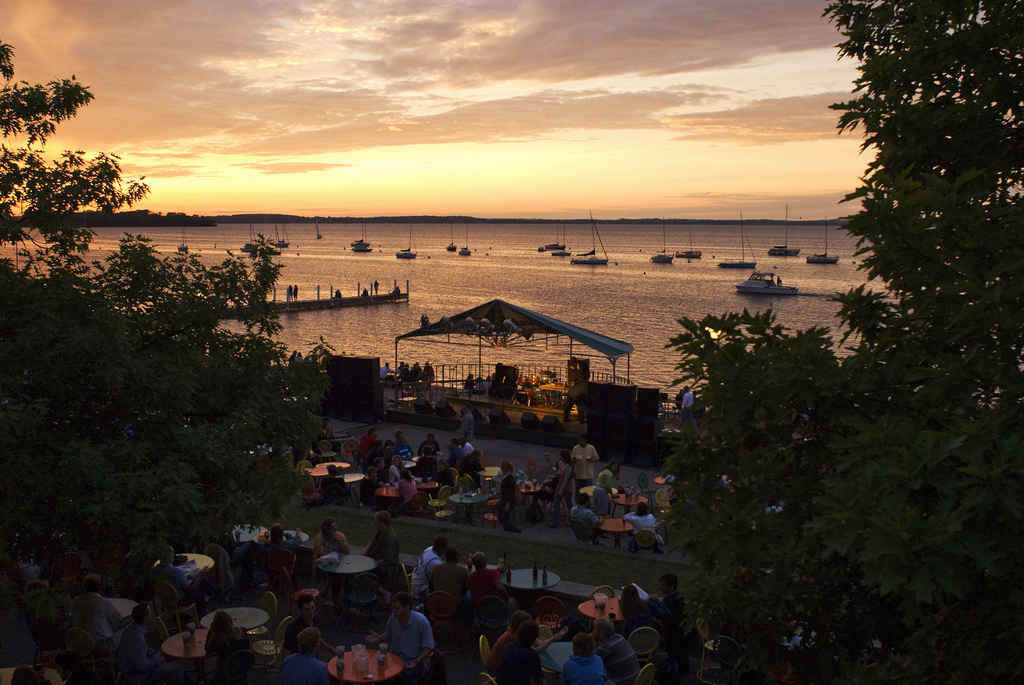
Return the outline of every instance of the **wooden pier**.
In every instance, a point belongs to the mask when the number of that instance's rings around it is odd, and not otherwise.
[[[409,301],[409,292],[400,292],[375,295],[344,297],[331,297],[307,300],[294,300],[275,303],[280,312],[296,312],[327,309],[343,307],[359,307],[398,303]]]

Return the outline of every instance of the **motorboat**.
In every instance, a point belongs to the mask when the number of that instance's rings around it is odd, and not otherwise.
[[[771,247],[768,251],[769,256],[796,256],[800,253],[800,248],[792,248],[788,246],[788,203],[786,206],[786,221],[785,225],[786,229],[786,243],[783,245],[778,245]]]
[[[735,287],[739,292],[747,294],[782,295],[793,295],[797,294],[798,288],[795,286],[784,286],[780,277],[776,279],[770,272],[753,271],[747,279],[736,284]]]
[[[743,219],[741,214],[740,220],[741,236],[741,259],[737,260],[724,260],[718,263],[718,268],[733,268],[752,269],[756,268],[756,261],[747,261],[745,258],[745,240]]]
[[[569,261],[574,265],[607,265],[608,261],[607,254],[603,246],[603,241],[601,241],[599,232],[597,229],[596,223],[591,213],[590,217],[592,230],[592,238],[594,249],[586,253],[582,253]],[[596,257],[596,245],[600,242],[605,257]]]
[[[816,253],[806,257],[806,263],[813,264],[836,264],[839,260],[839,255],[829,256],[828,253],[827,243],[828,231],[827,219],[825,219],[825,252],[820,254]]]

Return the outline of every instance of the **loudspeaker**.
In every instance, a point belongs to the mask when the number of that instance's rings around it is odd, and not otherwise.
[[[657,438],[661,424],[657,418],[638,417],[633,420],[633,425],[630,437],[634,442],[654,442]]]
[[[661,402],[661,393],[659,388],[646,388],[638,387],[636,391],[636,416],[639,418],[657,418]]]
[[[445,400],[440,400],[435,404],[434,410],[437,416],[446,417],[456,417],[458,412]]]
[[[614,384],[608,386],[606,413],[610,415],[631,416],[635,415],[636,409],[636,385]]]
[[[495,407],[490,410],[488,418],[489,423],[496,425],[510,425],[511,421],[503,409],[499,407]]]
[[[434,408],[428,400],[424,398],[417,398],[413,403],[416,414],[430,415],[434,414]]]
[[[521,428],[529,430],[534,430],[538,431],[542,428],[541,423],[536,414],[529,412],[524,412],[521,417]]]
[[[610,383],[590,381],[588,384],[587,399],[587,416],[602,417],[608,413],[608,398]]]
[[[544,432],[551,433],[560,433],[564,431],[564,427],[557,417],[552,415],[545,415],[541,421],[541,428]]]
[[[480,422],[484,420],[484,416],[480,411],[478,407],[474,405],[471,409],[475,421]]]

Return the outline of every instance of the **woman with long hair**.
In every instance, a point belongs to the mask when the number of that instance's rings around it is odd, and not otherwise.
[[[316,560],[325,555],[333,553],[340,555],[350,554],[349,545],[346,537],[338,529],[335,519],[328,517],[321,521],[321,531],[317,536],[314,542],[314,562],[312,566],[312,578],[315,582],[318,565]],[[335,608],[340,606],[339,599],[341,590],[342,576],[338,574],[328,574],[328,585],[330,589]]]
[[[249,645],[248,639],[242,630],[234,624],[231,615],[223,609],[218,609],[215,614],[207,636],[205,648],[208,654],[218,654],[217,671],[219,672],[228,656],[237,651],[248,649]]]
[[[653,627],[653,618],[647,602],[641,600],[636,586],[628,583],[622,590],[619,600],[619,606],[624,625],[623,635],[627,636],[640,627]]]

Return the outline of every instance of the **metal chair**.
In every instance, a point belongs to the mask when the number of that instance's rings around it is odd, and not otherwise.
[[[326,462],[332,461],[337,455],[333,448],[333,445],[327,440],[322,440],[317,443],[317,450],[320,456],[320,460]]]
[[[356,609],[356,616],[362,616],[371,627],[366,630],[361,630],[353,626],[351,619],[346,629],[352,632],[366,632],[380,629],[381,624],[374,614],[373,603],[378,594],[379,580],[373,573],[363,573],[358,575],[352,580],[346,599],[348,607]]]
[[[580,521],[571,521],[570,524],[577,540],[576,541],[590,543],[595,540],[594,535],[594,525],[586,521]]]
[[[648,627],[641,627],[636,629],[629,635],[627,640],[641,664],[645,664],[649,663],[654,652],[658,647],[660,640],[660,635],[654,628]]]
[[[501,629],[506,627],[510,621],[510,614],[507,603],[495,595],[489,595],[482,598],[477,606],[477,611],[482,629]]]
[[[442,591],[434,591],[428,595],[425,605],[434,628],[435,648],[442,654],[454,653],[460,651],[464,646],[461,636],[457,631],[451,619],[458,605],[456,599],[449,593]]]
[[[616,591],[612,586],[606,585],[596,586],[589,594],[589,599],[593,599],[595,594],[603,594],[609,597],[615,597]]]
[[[178,632],[182,632],[181,618],[182,614],[192,613],[194,617],[194,621],[197,625],[200,621],[195,602],[185,605],[180,604],[178,590],[169,583],[165,581],[157,581],[155,585],[155,592],[161,603],[163,609],[163,613],[173,612],[176,622]]]
[[[162,642],[167,640],[170,636],[169,630],[167,629],[166,625],[162,619],[159,616],[155,619],[157,623],[158,634]]]
[[[58,583],[63,584],[68,583],[68,594],[73,597],[74,595],[74,583],[78,578],[82,563],[81,558],[76,552],[68,552],[63,555],[62,561],[53,569],[53,580]]]
[[[634,682],[634,685],[654,685],[655,683],[656,669],[654,664],[650,663],[641,669]]]
[[[72,627],[67,630],[65,634],[65,643],[66,649],[76,653],[82,659],[83,663],[87,663],[94,672],[96,668],[95,661],[93,654],[95,646],[95,642],[90,633],[85,630],[80,628]]]
[[[654,493],[654,501],[662,515],[669,510],[670,504],[667,488],[661,488]]]
[[[444,485],[439,489],[437,499],[432,499],[428,500],[428,504],[434,511],[435,520],[441,519],[450,520],[454,513],[452,509],[447,508],[448,498],[450,497],[452,490],[451,486]]]
[[[646,473],[642,471],[638,473],[636,481],[636,487],[641,496],[648,498],[649,502],[653,497],[653,492],[650,490],[648,477]]]
[[[278,605],[276,596],[272,591],[267,591],[262,596],[260,602],[260,609],[267,612],[269,617],[276,617],[278,610]],[[265,624],[248,630],[246,634],[251,641],[269,633],[269,627]]]
[[[546,626],[553,630],[558,627],[560,622],[565,614],[565,610],[563,602],[555,596],[543,596],[538,599],[534,605],[534,614],[535,622],[539,625]]]
[[[739,668],[743,655],[743,649],[737,642],[727,635],[720,635],[713,641],[708,661],[717,662],[717,666],[708,665],[704,667],[704,658],[702,654],[702,667],[698,672],[698,678],[701,682],[710,683],[717,685],[721,683],[733,683],[739,675]]]
[[[279,549],[271,552],[267,557],[265,562],[270,572],[270,578],[269,582],[272,588],[277,580],[283,580],[288,592],[289,600],[289,613],[299,597],[304,594],[309,594],[315,599],[319,598],[320,592],[317,588],[308,588],[296,590],[294,586],[291,570],[295,562],[295,555],[287,549]],[[276,595],[274,612],[268,612],[272,616],[276,616]]]
[[[487,668],[487,664],[491,650],[491,646],[486,636],[481,633],[479,640],[479,647],[481,662],[485,669]]]
[[[294,620],[294,616],[287,616],[279,623],[275,632],[275,636],[273,640],[261,640],[252,644],[252,650],[255,654],[264,657],[264,668],[269,671],[278,669],[280,657],[286,632],[289,624]]]
[[[298,462],[295,467],[296,472],[301,475],[306,471],[312,469],[313,467],[312,463],[308,460],[304,459]]]
[[[647,529],[642,529],[635,532],[634,539],[638,547],[642,550],[653,550],[657,543],[657,538],[655,532]]]
[[[489,674],[481,672],[478,677],[478,685],[497,685],[496,681]]]
[[[255,665],[255,653],[250,650],[239,650],[229,655],[210,681],[212,685],[246,685],[249,681],[251,673]]]

